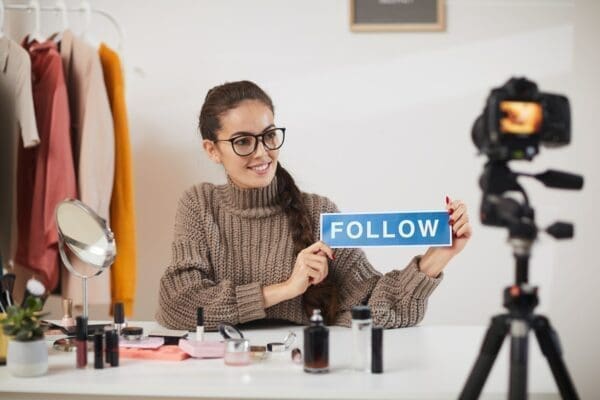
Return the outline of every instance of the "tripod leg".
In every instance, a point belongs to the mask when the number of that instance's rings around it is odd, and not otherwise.
[[[560,392],[563,399],[580,399],[574,386],[562,357],[562,352],[560,346],[559,339],[557,334],[550,324],[549,320],[543,316],[535,316],[533,320],[533,327],[542,352],[547,359]]]
[[[479,355],[463,389],[459,397],[460,400],[474,399],[478,399],[483,387],[508,331],[508,315],[499,315],[492,318],[490,325],[486,333]]]
[[[528,342],[529,326],[527,321],[522,319],[513,319],[511,322],[511,349],[510,356],[511,362],[510,366],[509,389],[509,399],[514,400],[525,400],[527,397],[527,373],[528,351]]]

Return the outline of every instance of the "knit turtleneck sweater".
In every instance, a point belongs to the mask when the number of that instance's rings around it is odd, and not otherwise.
[[[169,328],[194,330],[196,323],[196,309],[203,306],[206,329],[213,329],[221,322],[236,324],[262,319],[281,319],[300,324],[308,324],[308,319],[302,308],[302,296],[265,308],[262,287],[283,282],[290,277],[295,261],[293,240],[288,225],[288,219],[278,202],[276,178],[268,187],[250,189],[240,189],[230,181],[225,185],[199,184],[186,191],[180,200],[176,216],[171,261],[160,281],[159,306],[156,316],[158,322]],[[354,305],[367,304],[371,307],[374,324],[387,328],[412,326],[421,321],[425,312],[428,298],[443,277],[431,278],[420,270],[418,264],[420,257],[414,257],[404,269],[392,271],[384,275],[374,270],[361,249],[335,249],[335,260],[329,262],[329,273],[339,292],[340,306],[335,325],[349,326],[351,322],[351,309]],[[303,198],[309,212],[315,237],[319,237],[320,213],[338,212],[336,205],[327,198],[314,194],[303,193]]]

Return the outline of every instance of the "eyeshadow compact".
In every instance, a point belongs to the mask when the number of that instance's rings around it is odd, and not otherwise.
[[[123,337],[125,340],[132,341],[141,340],[143,335],[143,328],[139,327],[126,327],[121,329],[121,333]]]
[[[224,339],[243,339],[244,337],[243,333],[237,328],[232,325],[226,323],[222,323],[218,325],[218,330],[221,335]]]
[[[296,335],[294,332],[290,331],[285,337],[282,342],[271,342],[266,345],[267,351],[271,353],[283,352],[288,350],[295,341],[296,339]]]
[[[64,338],[58,339],[53,342],[53,349],[59,351],[66,352],[70,352],[75,351],[76,347],[75,339],[70,337],[66,338]]]
[[[250,348],[250,352],[253,360],[263,360],[266,356],[266,350],[267,352],[266,346],[261,346],[251,345]]]
[[[160,337],[164,338],[164,345],[178,345],[180,339],[185,339],[188,335],[188,330],[176,330],[168,329],[160,327],[156,329],[152,329],[148,335],[150,337]]]

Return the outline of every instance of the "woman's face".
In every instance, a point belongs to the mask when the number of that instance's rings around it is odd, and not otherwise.
[[[248,156],[239,156],[233,150],[231,142],[223,141],[215,142],[205,139],[203,143],[203,147],[213,161],[222,164],[230,178],[236,186],[244,189],[264,187],[269,185],[274,177],[277,165],[279,150],[269,150],[265,148],[261,140],[259,140],[256,150]],[[220,117],[221,128],[217,133],[217,140],[228,140],[244,134],[258,135],[274,127],[274,116],[270,108],[260,101],[256,100],[244,100],[235,108],[228,111]]]

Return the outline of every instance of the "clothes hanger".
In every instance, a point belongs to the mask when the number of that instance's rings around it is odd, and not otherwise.
[[[35,41],[41,43],[45,41],[45,38],[41,35],[40,28],[41,23],[40,22],[41,17],[40,16],[41,13],[39,1],[37,0],[30,0],[28,7],[34,12],[34,31],[30,34],[28,39],[28,43]]]
[[[56,11],[60,12],[61,20],[61,30],[53,36],[53,40],[57,43],[61,41],[64,32],[69,28],[67,11],[68,11],[64,0],[56,0]]]
[[[83,27],[83,31],[81,35],[81,38],[91,45],[96,49],[100,47],[100,42],[94,37],[89,33],[89,29],[91,22],[92,13],[92,9],[89,1],[83,0],[81,3],[81,10],[83,13],[84,22]]]
[[[92,12],[103,16],[113,25],[117,33],[118,37],[115,50],[119,55],[124,74],[130,70],[137,75],[143,78],[145,77],[145,70],[138,66],[128,67],[125,58],[123,46],[124,38],[124,33],[118,21],[110,14],[102,10],[96,9],[92,10],[90,2],[86,0],[81,0],[80,10],[84,15],[84,28],[81,37],[94,47],[99,48],[101,43],[96,38],[89,34],[89,28],[91,21]]]
[[[3,31],[4,23],[4,5],[3,0],[0,0],[0,37],[1,39],[4,35]]]

